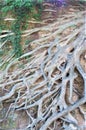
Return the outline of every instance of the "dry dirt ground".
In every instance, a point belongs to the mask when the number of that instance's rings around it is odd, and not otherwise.
[[[5,89],[0,90],[0,96],[5,97],[3,96],[11,92],[11,86],[10,82],[14,81],[16,82],[12,84],[19,83],[22,87],[23,82],[20,81],[20,77],[24,77],[24,76],[28,77],[28,81],[30,79],[29,85],[31,85],[30,88],[26,87],[20,89],[20,86],[10,97],[5,99],[0,98],[1,103],[0,104],[0,130],[25,130],[27,126],[27,130],[70,130],[85,130],[86,128],[86,98],[81,101],[84,96],[86,96],[85,90],[86,84],[85,80],[86,76],[86,42],[85,40],[81,45],[79,41],[75,44],[70,43],[75,40],[79,37],[81,27],[84,23],[82,20],[86,14],[85,9],[80,6],[75,6],[71,5],[65,8],[58,8],[55,5],[47,4],[44,5],[45,8],[42,14],[41,18],[41,22],[37,22],[32,19],[29,23],[28,30],[30,30],[29,35],[27,31],[23,34],[24,36],[22,39],[22,46],[24,46],[24,42],[27,35],[31,42],[24,51],[30,52],[32,53],[37,47],[42,46],[39,50],[33,53],[32,57],[32,61],[29,65],[28,59],[20,59],[20,63],[26,64],[25,69],[19,69],[17,64],[15,67],[9,67],[9,71],[7,70],[8,78],[4,77],[4,79],[0,84],[3,85],[6,81],[6,85]],[[57,45],[57,41],[53,42],[58,35],[60,43],[61,41],[61,46]],[[77,63],[79,57],[80,64],[83,70],[79,71]],[[68,24],[72,24],[73,20],[78,20],[77,24],[70,26]],[[82,102],[77,107],[73,105],[78,101]],[[47,90],[46,86],[51,84],[51,90]],[[67,85],[63,85],[65,89],[59,87],[63,83]],[[66,77],[64,81],[64,76],[59,76],[66,73]],[[62,31],[64,23],[67,27]],[[38,118],[43,114],[43,120]],[[48,80],[47,85],[45,81],[48,76]],[[30,96],[26,93],[30,91],[31,95]],[[66,82],[68,77],[73,80],[68,79],[70,81]],[[65,111],[67,107],[69,107],[66,113]],[[58,116],[54,118],[56,112]],[[40,69],[43,72],[39,73]],[[30,124],[33,126],[30,129]],[[85,78],[83,78],[83,74],[85,75]],[[59,56],[56,56],[58,52]],[[19,74],[17,74],[18,70],[19,70]],[[11,73],[15,71],[15,74]],[[15,80],[19,79],[19,82]],[[60,98],[64,98],[61,101]],[[71,38],[68,40],[69,37],[73,37]],[[29,101],[29,97],[30,99],[32,101]],[[14,98],[16,100],[14,103]],[[69,67],[69,70],[66,69]],[[33,30],[35,27],[35,31]],[[79,46],[77,47],[77,43]],[[55,64],[53,62],[57,62],[55,63]],[[57,78],[57,80],[54,79]],[[51,42],[51,47],[50,45]],[[72,62],[70,63],[67,62]],[[42,104],[42,109],[41,107]]]

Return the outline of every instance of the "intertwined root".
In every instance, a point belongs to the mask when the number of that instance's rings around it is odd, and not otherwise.
[[[85,64],[86,56],[86,43],[84,29],[85,29],[84,22],[84,11],[78,17],[73,14],[72,19],[69,14],[70,19],[72,22],[68,20],[64,20],[64,22],[60,21],[63,24],[58,26],[58,20],[53,24],[47,26],[37,30],[37,29],[27,32],[27,36],[34,32],[39,31],[37,32],[44,31],[49,31],[45,37],[41,37],[40,39],[33,42],[31,44],[35,49],[25,54],[19,58],[10,62],[6,68],[1,74],[0,91],[2,95],[0,98],[0,103],[6,102],[11,104],[10,105],[5,117],[2,119],[0,121],[3,121],[8,115],[10,110],[21,111],[21,110],[25,111],[28,116],[29,121],[25,129],[32,130],[57,130],[61,128],[66,130],[69,129],[73,130],[75,129],[79,129],[80,127],[76,118],[76,116],[72,113],[78,108],[83,115],[85,121],[85,111],[83,105],[86,101],[86,66],[84,63],[82,66],[82,59]],[[53,42],[48,42],[48,38],[55,39],[51,41]],[[29,61],[23,58],[29,56]],[[69,16],[64,16],[63,19],[65,19]],[[85,123],[81,126],[84,128]],[[5,95],[1,92],[4,91]]]

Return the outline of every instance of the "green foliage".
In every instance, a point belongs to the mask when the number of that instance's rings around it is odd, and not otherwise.
[[[16,16],[21,17],[21,16],[25,17],[26,14],[31,12],[32,11],[35,6],[36,8],[36,5],[42,3],[43,0],[35,0],[37,1],[33,0],[4,0],[3,5],[2,12],[6,13],[10,11],[12,11]]]
[[[11,29],[14,34],[14,36],[12,36],[10,40],[11,40],[14,51],[17,57],[21,56],[22,54],[22,48],[20,44],[21,42],[21,30],[24,29],[24,25],[26,29],[26,23],[27,19],[31,18],[29,17],[34,17],[35,19],[39,19],[41,11],[40,10],[41,6],[40,6],[43,0],[4,0],[0,2],[0,8],[1,8],[0,12],[1,16],[2,14],[4,15],[0,17],[2,17],[6,15],[7,15],[7,13],[11,12],[15,18],[16,19],[13,23],[11,27]],[[38,7],[36,8],[38,8],[38,13],[39,14],[35,13],[34,8]]]
[[[12,29],[14,33],[14,34],[11,40],[12,42],[12,43],[14,50],[15,54],[16,52],[16,57],[18,57],[22,55],[22,49],[20,44],[21,40],[21,36],[20,23],[21,25],[20,19],[17,19],[15,23],[13,25]]]

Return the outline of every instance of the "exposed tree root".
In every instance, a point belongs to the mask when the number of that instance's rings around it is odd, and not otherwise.
[[[73,16],[69,15],[64,15],[64,17],[60,18],[53,23],[47,25],[40,28],[31,29],[26,31],[22,33],[22,37],[27,37],[34,33],[40,32],[39,34],[43,32],[48,35],[40,35],[40,38],[31,42],[30,44],[33,50],[24,54],[19,58],[15,59],[9,56],[5,56],[5,62],[1,63],[0,66],[2,67],[4,63],[8,62],[8,57],[10,57],[9,62],[4,70],[1,67],[0,88],[0,103],[3,107],[4,102],[10,103],[12,105],[8,108],[15,111],[19,111],[23,110],[28,114],[29,121],[25,129],[30,130],[56,130],[60,128],[66,129],[65,130],[69,129],[73,130],[75,129],[79,129],[80,127],[75,117],[74,118],[72,112],[78,107],[84,116],[85,112],[82,108],[81,105],[85,104],[86,100],[86,66],[83,68],[80,62],[80,58],[83,53],[84,55],[84,60],[86,60],[86,39],[84,31],[85,29],[84,22],[84,16],[85,12],[81,12],[77,15],[73,13]],[[81,87],[83,91],[83,94],[78,94],[78,87],[76,90],[75,83],[76,80],[80,75],[83,83]],[[6,44],[6,40],[5,42],[1,44],[1,49]],[[58,124],[59,120],[61,121],[61,125]],[[75,99],[73,99],[73,94],[75,94]],[[4,118],[0,120],[1,122],[6,118],[2,117]],[[5,117],[7,118],[8,112],[7,112]],[[3,34],[0,38],[4,37]],[[13,35],[11,31],[10,35]],[[56,127],[56,121],[58,125]],[[24,59],[28,57],[28,59]]]

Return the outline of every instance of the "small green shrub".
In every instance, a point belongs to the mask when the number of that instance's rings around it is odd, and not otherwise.
[[[11,12],[13,16],[14,16],[16,20],[13,23],[11,27],[11,29],[14,34],[11,38],[10,40],[11,40],[14,51],[17,57],[21,56],[22,54],[22,48],[20,42],[21,44],[21,30],[25,28],[26,28],[26,24],[25,22],[31,17],[35,17],[33,18],[38,19],[40,15],[40,8],[39,8],[43,0],[4,0],[0,2],[0,6],[1,8],[0,13],[2,20],[4,15],[4,18],[6,14],[7,16],[7,13]],[[37,6],[38,4],[38,14],[33,11],[35,7],[36,8]],[[2,27],[4,25],[1,25],[1,29]]]

